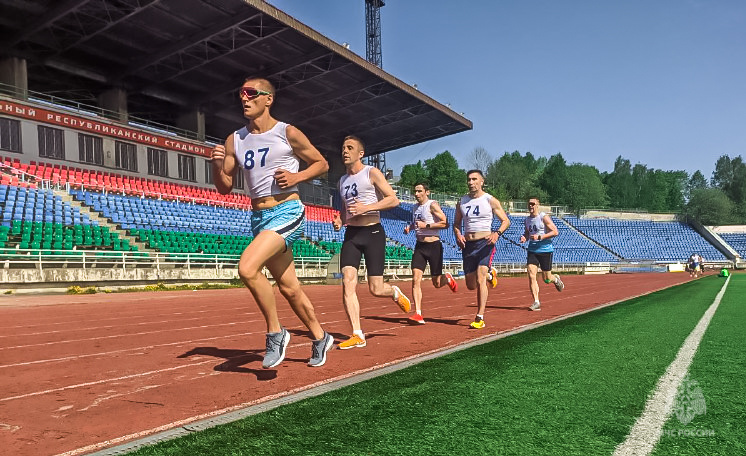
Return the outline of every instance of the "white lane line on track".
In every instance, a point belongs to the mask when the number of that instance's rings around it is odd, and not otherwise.
[[[25,348],[43,346],[48,346],[52,345],[56,346],[63,344],[78,342],[100,341],[106,339],[110,339],[148,335],[155,334],[161,334],[168,332],[186,331],[220,327],[228,326],[245,325],[257,322],[261,320],[250,320],[252,321],[230,322],[212,325],[204,325],[181,328],[175,328],[164,330],[147,331],[127,334],[116,334],[112,335],[88,338],[57,341],[34,344],[4,347],[0,347],[0,350],[18,349]]]
[[[729,276],[725,283],[706,312],[684,342],[674,360],[668,367],[664,375],[660,378],[641,415],[632,427],[628,436],[615,450],[614,456],[648,455],[653,451],[661,436],[663,427],[671,414],[678,389],[686,375],[700,343],[719,305],[731,278]]]
[[[105,383],[141,377],[153,375],[185,368],[192,367],[215,362],[215,360],[211,359],[205,361],[151,371],[113,378],[104,379],[96,381],[71,385],[63,387],[41,391],[3,398],[0,398],[0,402],[4,402],[36,396],[62,391]]]
[[[146,430],[68,451],[55,456],[74,456],[100,450],[92,456],[121,454],[132,451],[146,445],[173,438],[236,420],[272,409],[282,405],[318,395],[377,376],[399,370],[421,362],[468,348],[497,340],[526,331],[612,306],[622,302],[648,295],[681,284],[672,284],[620,300],[601,304],[594,307],[579,310],[563,315],[556,316],[501,332],[489,334],[467,341],[448,345],[419,354],[411,355],[405,358],[370,367],[304,386],[219,410],[209,412]],[[370,332],[373,333],[387,331],[389,327]],[[112,447],[120,443],[121,447]]]

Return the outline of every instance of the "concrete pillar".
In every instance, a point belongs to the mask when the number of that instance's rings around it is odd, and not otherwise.
[[[99,95],[98,102],[100,107],[105,110],[105,115],[108,117],[121,122],[128,122],[128,117],[127,94],[125,90],[120,88],[112,88]]]
[[[19,98],[24,99],[28,99],[28,77],[26,60],[15,57],[10,57],[0,60],[0,92]]]
[[[197,139],[203,141],[205,140],[205,113],[199,110],[195,110],[181,115],[177,121],[177,127],[181,128],[181,129],[196,133]]]

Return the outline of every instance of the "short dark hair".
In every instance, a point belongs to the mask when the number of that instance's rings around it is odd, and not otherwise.
[[[477,169],[472,169],[468,171],[467,171],[466,175],[467,177],[471,174],[475,173],[479,174],[484,180],[485,177],[481,170]]]
[[[416,188],[417,186],[421,186],[423,187],[425,191],[429,191],[430,189],[427,183],[425,182],[419,182],[415,184],[413,188]]]
[[[529,201],[533,199],[534,200],[538,201],[536,202],[540,202],[540,201],[539,197],[535,197],[536,196],[532,197],[529,197],[528,199]]]
[[[358,142],[360,145],[362,150],[365,150],[365,144],[363,140],[357,136],[353,135],[348,135],[344,138],[343,142],[349,139],[349,140],[353,140]]]
[[[261,81],[264,87],[268,91],[274,96],[276,90],[272,82],[265,78],[260,76],[256,76],[258,77],[248,77],[244,80],[244,84],[249,81]]]

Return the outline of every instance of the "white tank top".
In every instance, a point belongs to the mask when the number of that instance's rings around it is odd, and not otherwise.
[[[421,221],[427,224],[431,224],[436,223],[431,212],[431,206],[434,200],[430,199],[423,204],[416,205],[413,211],[413,223],[415,227],[416,234],[418,237],[431,236],[439,236],[439,229],[418,228],[416,224],[417,221]]]
[[[297,173],[299,169],[299,159],[294,153],[286,135],[287,124],[279,121],[273,128],[263,133],[251,134],[245,126],[234,133],[234,146],[237,162],[244,175],[247,188],[252,199],[273,195],[299,191],[297,186],[281,189],[274,180],[274,172],[280,168],[292,173]]]
[[[541,212],[535,217],[528,216],[524,221],[525,228],[529,235],[546,235],[546,227],[543,218],[547,215],[545,212]],[[552,239],[533,240],[529,240],[528,251],[542,253],[553,251]]]
[[[493,216],[492,208],[490,204],[492,197],[490,194],[486,193],[478,198],[471,198],[468,194],[460,199],[460,209],[462,216],[464,227],[464,234],[468,233],[483,232],[491,231]]]
[[[366,165],[361,171],[353,175],[345,174],[340,178],[338,190],[345,205],[346,219],[348,221],[353,217],[346,208],[356,200],[361,204],[369,205],[379,201],[378,195],[370,179],[371,166]],[[380,215],[379,211],[371,211],[365,215]]]

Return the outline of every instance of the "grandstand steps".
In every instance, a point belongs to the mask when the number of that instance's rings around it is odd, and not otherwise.
[[[586,239],[593,244],[615,256],[617,259],[624,260],[624,258],[616,252],[592,238],[587,236],[585,233],[578,229],[570,222],[561,216],[556,216],[571,229],[577,233],[582,237]]]
[[[741,258],[739,253],[734,249],[712,229],[703,225],[694,219],[687,216],[686,222],[690,225],[704,238],[725,255],[725,257],[737,263]]]
[[[52,188],[52,190],[55,195],[60,197],[71,205],[79,208],[80,212],[86,214],[90,219],[98,222],[99,226],[106,226],[110,232],[118,234],[120,239],[125,239],[129,241],[130,245],[136,245],[139,252],[146,252],[157,253],[157,250],[152,249],[135,237],[130,235],[127,231],[121,228],[86,205],[82,202],[77,200],[66,191]]]

